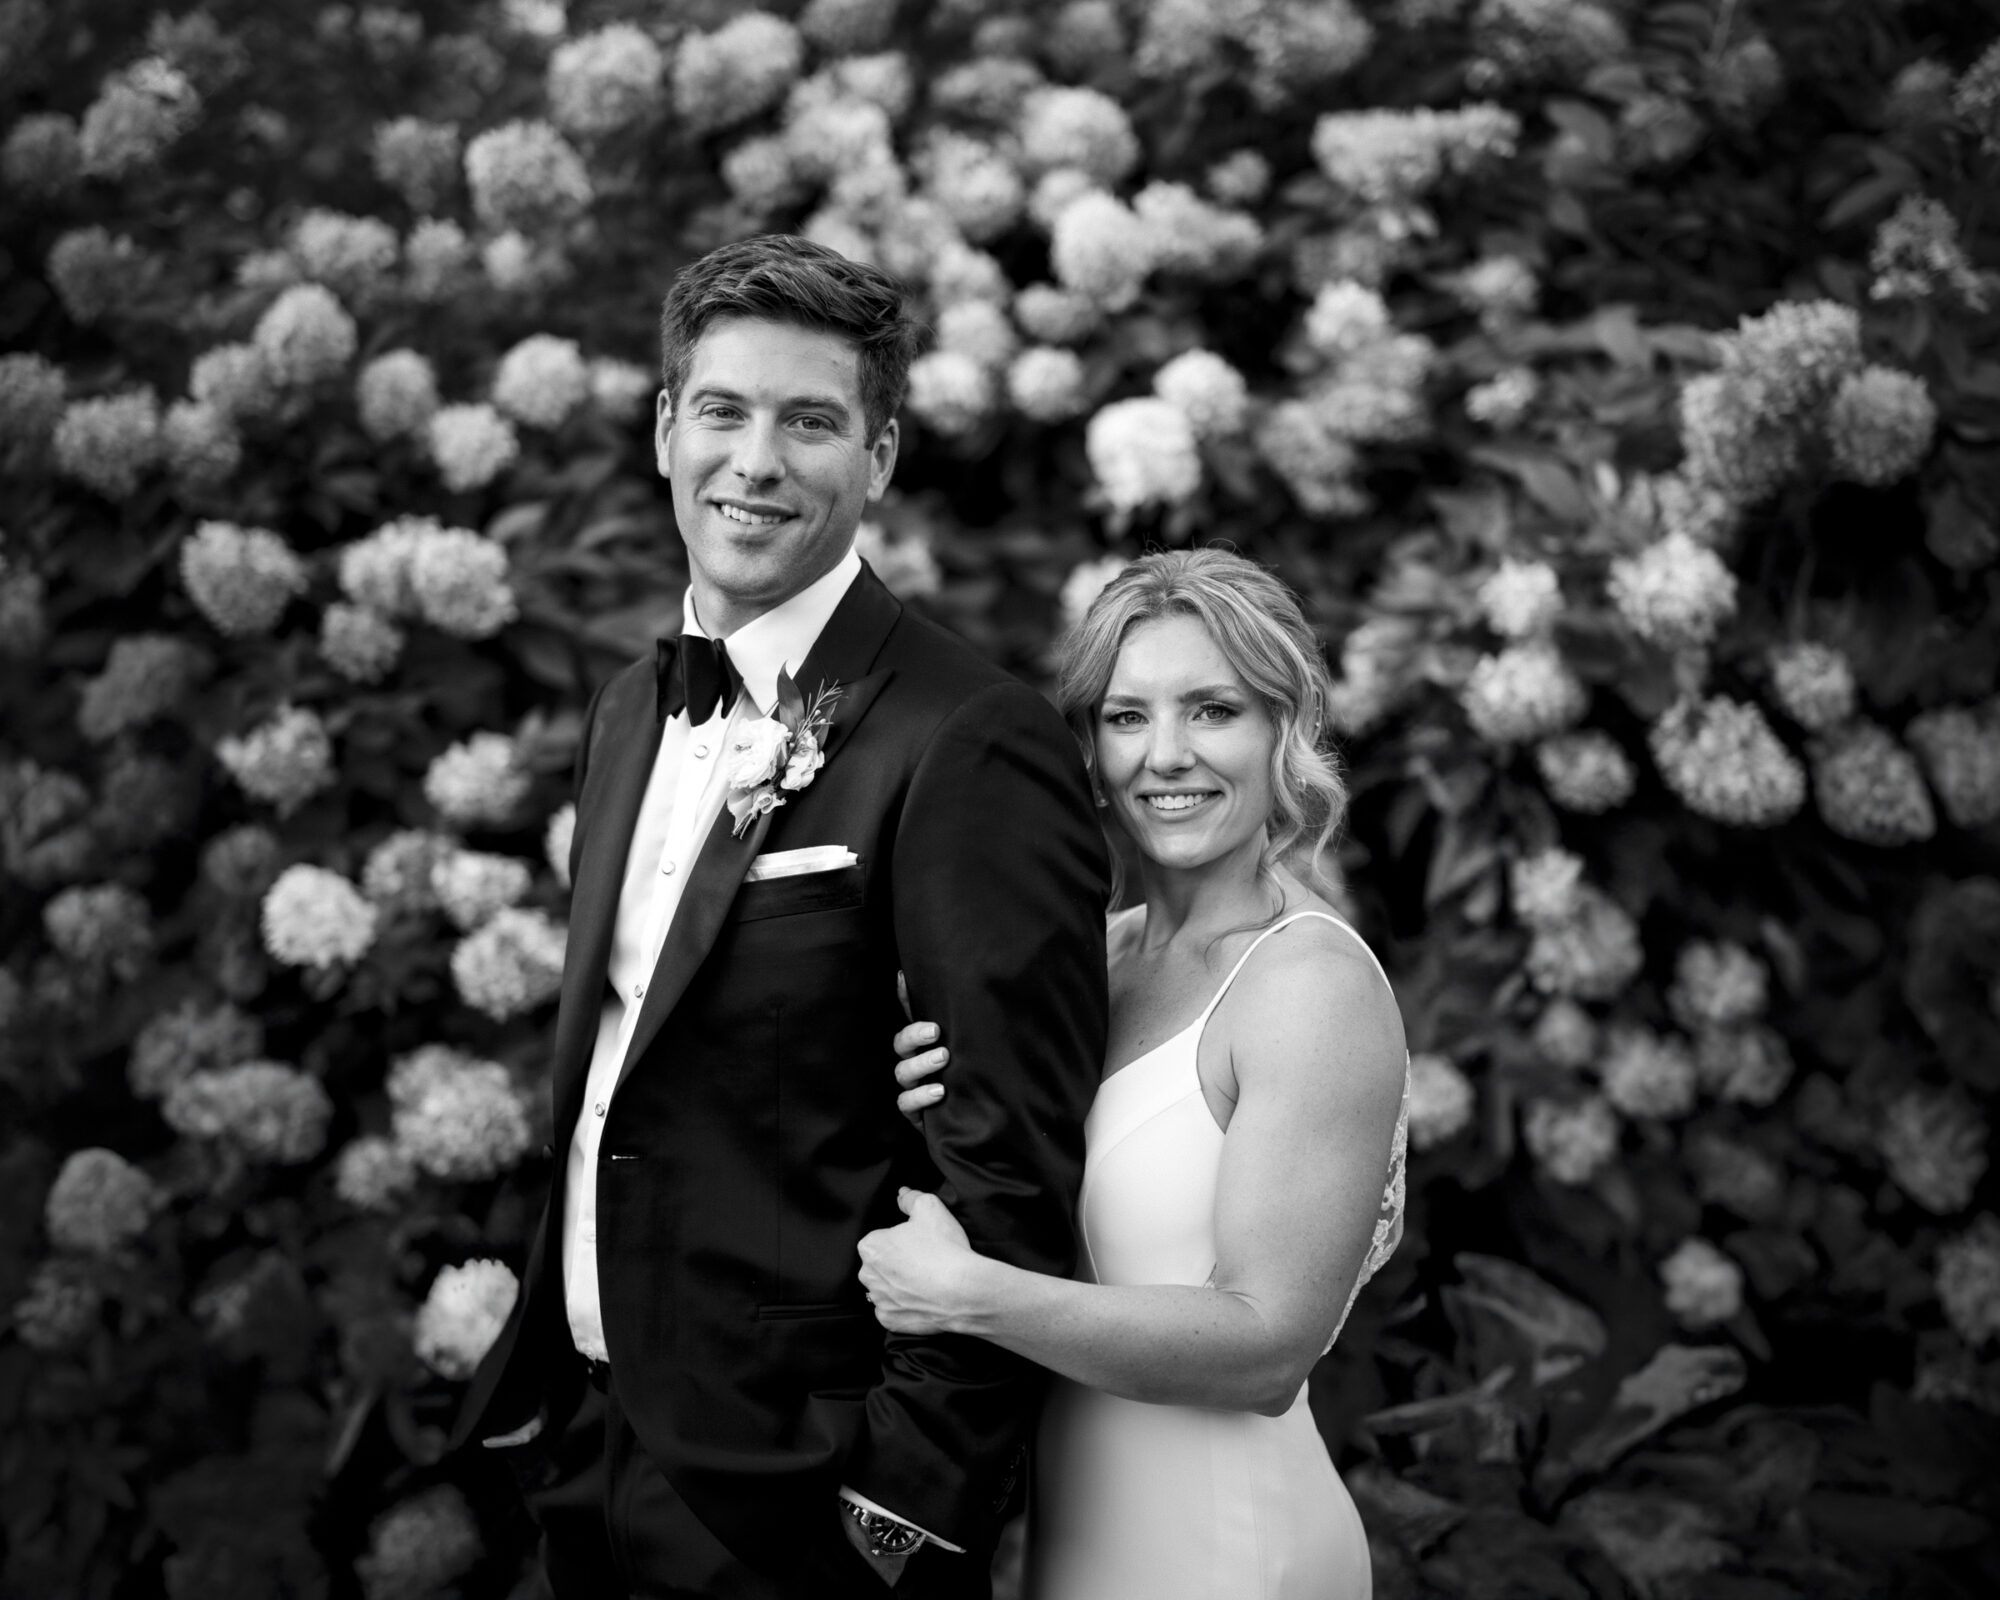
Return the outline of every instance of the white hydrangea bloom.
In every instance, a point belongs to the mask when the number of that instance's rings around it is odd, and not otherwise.
[[[433,866],[459,847],[451,837],[427,830],[403,829],[389,835],[373,846],[363,866],[361,881],[365,894],[392,914],[400,912],[421,913],[435,908],[437,901],[430,882]]]
[[[502,733],[481,731],[449,747],[431,762],[422,783],[425,796],[447,820],[461,825],[498,824],[509,820],[527,794],[532,778],[520,765],[514,741]]]
[[[1547,847],[1516,859],[1509,866],[1510,897],[1518,920],[1528,928],[1552,927],[1573,919],[1582,909],[1583,862],[1576,854],[1558,847]]]
[[[1891,484],[1915,471],[1931,450],[1938,419],[1937,408],[1923,380],[1914,374],[1872,365],[1844,379],[1829,404],[1825,427],[1836,470],[1858,482],[1875,486]]]
[[[1696,1067],[1701,1086],[1725,1101],[1761,1107],[1773,1104],[1789,1083],[1794,1073],[1794,1061],[1782,1038],[1769,1027],[1754,1023],[1746,1025],[1701,1027],[1696,1038]]]
[[[91,176],[109,179],[124,178],[153,165],[198,122],[203,102],[188,77],[160,56],[146,56],[106,78],[96,100],[86,110],[80,127],[78,149],[83,170]]]
[[[459,995],[471,1007],[499,1021],[531,1011],[555,998],[560,989],[566,929],[542,913],[513,908],[500,912],[455,947],[450,966]]]
[[[986,142],[947,132],[933,137],[919,159],[926,178],[926,190],[971,243],[983,244],[1007,232],[1021,216],[1026,202],[1026,188],[1019,173],[1000,151]]]
[[[1769,660],[1774,700],[1793,720],[1808,731],[1823,731],[1838,725],[1854,713],[1857,692],[1852,668],[1843,652],[1835,648],[1809,640],[1773,646]]]
[[[396,624],[371,607],[336,601],[323,613],[318,644],[321,657],[343,677],[357,684],[374,684],[385,678],[398,662],[406,639],[403,632]]]
[[[243,450],[241,438],[229,418],[216,408],[185,399],[169,405],[162,419],[160,440],[167,467],[184,489],[211,490],[221,485],[240,466]]]
[[[1587,1011],[1575,1001],[1566,997],[1558,997],[1549,1001],[1537,1018],[1531,1036],[1537,1051],[1552,1064],[1571,1070],[1580,1070],[1593,1064],[1597,1059],[1600,1042],[1597,1024]]]
[[[1602,1098],[1590,1096],[1571,1104],[1544,1099],[1529,1103],[1522,1127],[1523,1140],[1538,1166],[1553,1181],[1570,1187],[1587,1183],[1617,1155],[1620,1127],[1616,1114]]]
[[[471,141],[465,152],[465,172],[478,218],[493,231],[517,229],[530,233],[566,224],[582,214],[595,197],[587,169],[575,149],[547,122],[519,120],[486,131]]]
[[[1966,1232],[1939,1244],[1936,1275],[1939,1298],[1949,1323],[1967,1345],[1977,1348],[2000,1337],[2000,1219],[1989,1213],[1981,1215]]]
[[[1905,738],[1921,758],[1944,811],[1954,825],[1963,828],[1980,828],[2000,817],[2000,700],[1977,707],[1949,706],[1918,715],[1905,728]]]
[[[359,960],[375,942],[379,912],[352,882],[337,872],[307,864],[296,864],[284,870],[264,896],[260,917],[265,948],[282,964],[320,969],[349,965]]]
[[[364,431],[379,442],[419,434],[439,407],[439,393],[435,370],[429,359],[411,349],[397,349],[374,358],[363,367],[356,381],[356,410]]]
[[[588,367],[591,399],[601,413],[615,422],[631,422],[650,412],[653,399],[660,386],[657,375],[637,364],[607,357],[592,358]]]
[[[115,1255],[136,1240],[149,1225],[163,1198],[149,1176],[115,1152],[99,1146],[75,1151],[66,1158],[44,1201],[44,1220],[50,1242],[58,1249],[93,1255]]]
[[[939,349],[927,352],[911,364],[906,402],[912,414],[931,429],[948,437],[962,436],[977,427],[993,410],[995,381],[987,367],[965,352]]]
[[[51,1353],[73,1349],[84,1342],[99,1322],[105,1297],[89,1265],[72,1258],[58,1257],[40,1263],[31,1274],[24,1295],[12,1308],[11,1318],[16,1337],[29,1349]]]
[[[544,833],[543,845],[545,859],[560,883],[566,888],[571,887],[570,856],[576,821],[576,806],[572,803],[566,803],[551,815]]]
[[[448,489],[459,492],[485,487],[519,455],[519,444],[513,425],[489,404],[477,403],[444,406],[431,419],[426,433],[431,455]]]
[[[928,537],[921,529],[892,538],[879,523],[864,521],[857,526],[854,549],[893,594],[902,599],[933,596],[940,591],[944,577]]]
[[[1682,1118],[1694,1109],[1699,1082],[1694,1056],[1683,1040],[1636,1027],[1613,1029],[1599,1066],[1602,1090],[1609,1104],[1634,1119]]]
[[[944,307],[935,318],[937,349],[965,354],[989,368],[1004,367],[1019,347],[1019,338],[1004,308],[987,300],[967,300]]]
[[[1307,312],[1303,326],[1308,345],[1331,361],[1346,358],[1393,333],[1393,322],[1386,303],[1376,290],[1352,280],[1335,280],[1322,285]]]
[[[380,1135],[364,1135],[345,1146],[336,1159],[334,1175],[335,1194],[346,1204],[363,1211],[387,1211],[394,1210],[413,1188],[417,1177],[415,1166],[393,1140]]]
[[[1132,200],[1135,212],[1154,232],[1158,270],[1189,275],[1208,282],[1228,282],[1241,276],[1251,264],[1264,241],[1263,230],[1252,216],[1210,204],[1184,184],[1156,181],[1143,188]]]
[[[1112,508],[1125,513],[1149,504],[1175,505],[1189,499],[1201,485],[1202,468],[1196,437],[1184,411],[1157,396],[1116,401],[1097,410],[1086,428],[1086,454],[1098,484]]]
[[[461,136],[457,125],[407,115],[377,125],[370,142],[374,173],[401,196],[414,212],[425,214],[440,210],[455,186],[462,158]]]
[[[433,892],[451,922],[462,931],[471,931],[498,911],[519,902],[530,889],[531,877],[527,864],[514,856],[460,849],[433,865],[431,877]]]
[[[1247,418],[1249,399],[1247,382],[1239,371],[1225,359],[1206,349],[1192,348],[1165,362],[1153,376],[1154,393],[1183,412],[1198,439],[1209,440],[1227,437],[1241,431]]]
[[[1737,581],[1717,554],[1683,534],[1670,534],[1637,554],[1613,561],[1607,587],[1611,600],[1633,630],[1643,638],[1672,650],[1707,646],[1736,609]]]
[[[1062,422],[1079,414],[1088,402],[1084,392],[1085,373],[1082,361],[1074,352],[1048,345],[1034,345],[1021,352],[1010,365],[1006,379],[1009,398],[1015,408],[1030,419],[1046,423]]]
[[[404,252],[407,293],[421,303],[436,303],[449,297],[470,267],[474,246],[462,228],[448,219],[427,218],[414,225],[405,241]]]
[[[1066,577],[1059,594],[1059,611],[1064,632],[1070,631],[1080,624],[1090,607],[1106,587],[1130,565],[1128,557],[1107,555],[1097,559],[1079,563]]]
[[[1682,1025],[1692,1030],[1707,1026],[1727,1026],[1750,1021],[1763,1014],[1768,997],[1768,968],[1753,953],[1734,941],[1691,940],[1683,946],[1676,960],[1675,976],[1667,994],[1669,1010]]]
[[[1692,811],[1733,826],[1772,826],[1796,814],[1807,796],[1804,770],[1754,706],[1719,696],[1704,702],[1688,700],[1672,708],[1655,723],[1648,738],[1661,777]]]
[[[674,106],[691,133],[702,134],[756,117],[781,101],[804,65],[804,42],[795,25],[766,11],[743,11],[712,33],[691,32],[683,36],[673,65],[672,84]]]
[[[1447,1142],[1469,1126],[1477,1102],[1472,1082],[1448,1057],[1433,1053],[1416,1053],[1409,1060],[1408,1141],[1413,1150],[1425,1151]]]
[[[354,356],[359,343],[358,326],[336,297],[320,284],[297,284],[284,290],[257,321],[252,340],[271,379],[282,388],[305,388],[340,376]]]
[[[416,1319],[415,1344],[419,1358],[441,1376],[455,1380],[469,1379],[503,1329],[519,1292],[518,1278],[502,1261],[478,1258],[463,1265],[443,1268],[434,1281]]]
[[[232,343],[215,346],[196,357],[190,368],[189,391],[194,400],[210,406],[237,423],[269,419],[281,407],[278,387],[261,351],[252,343]]]
[[[272,805],[280,816],[289,816],[312,797],[335,784],[332,743],[319,716],[308,709],[281,704],[265,722],[241,737],[227,735],[216,744],[216,757],[247,795]]]
[[[1518,117],[1495,106],[1476,103],[1456,110],[1371,110],[1324,114],[1316,122],[1312,139],[1313,156],[1327,178],[1354,201],[1367,205],[1408,204],[1449,174],[1462,176],[1513,154],[1521,131]]]
[[[492,399],[500,410],[521,423],[547,429],[559,427],[590,395],[590,372],[579,347],[574,341],[538,333],[517,343],[503,357],[493,378]]]
[[[1903,1191],[1934,1215],[1949,1215],[1966,1208],[1987,1169],[1987,1129],[1980,1111],[1961,1091],[1918,1088],[1905,1092],[1888,1106],[1877,1135],[1880,1152],[1891,1177]]]
[[[498,1063],[459,1056],[454,1052],[436,1051],[424,1071],[399,1071],[392,1080],[392,1136],[397,1147],[419,1171],[446,1182],[485,1181],[516,1166],[532,1144],[526,1108],[506,1069]],[[405,1058],[399,1065],[407,1068],[414,1058]]]
[[[1060,215],[1073,203],[1088,194],[1105,192],[1088,174],[1077,168],[1062,167],[1051,170],[1037,179],[1030,193],[1027,208],[1029,217],[1045,232],[1052,232]]]
[[[290,1065],[269,1061],[249,1061],[231,1067],[195,1072],[172,1088],[160,1107],[167,1125],[187,1137],[222,1142],[251,1160],[295,1166],[311,1160],[323,1150],[334,1107],[321,1083]]]
[[[1103,315],[1101,308],[1088,296],[1048,284],[1030,284],[1015,295],[1013,305],[1015,320],[1028,336],[1043,343],[1054,345],[1072,344],[1086,337],[1100,325]]]
[[[1541,380],[1532,368],[1516,366],[1504,370],[1467,391],[1463,402],[1467,418],[1484,426],[1503,431],[1517,427],[1524,421],[1541,393]]]
[[[1560,582],[1554,568],[1544,561],[1520,561],[1509,557],[1482,581],[1475,595],[1488,626],[1505,638],[1522,639],[1546,632],[1560,613],[1562,602]]]
[[[217,521],[204,521],[180,545],[180,570],[187,592],[210,623],[226,636],[241,637],[269,633],[275,627],[287,604],[308,586],[306,563],[274,532]]]
[[[311,208],[301,215],[290,231],[287,246],[300,278],[320,282],[339,295],[363,300],[381,290],[399,265],[400,242],[394,229],[378,218],[354,216],[324,208]]]
[[[1817,740],[1812,751],[1813,793],[1820,816],[1835,833],[1860,843],[1887,848],[1931,839],[1936,830],[1935,810],[1915,757],[1884,728],[1870,721],[1856,720]]]
[[[1073,200],[1055,219],[1049,256],[1056,277],[1063,286],[1088,297],[1110,312],[1125,309],[1134,301],[1154,264],[1157,244],[1153,231],[1134,211],[1109,194],[1093,190]]]
[[[1024,163],[1035,174],[1058,168],[1074,168],[1085,172],[1097,185],[1112,186],[1128,175],[1140,160],[1140,144],[1125,110],[1109,96],[1092,88],[1051,86],[1035,90],[1024,99],[1016,129]]]
[[[1460,697],[1474,732],[1490,743],[1505,745],[1535,741],[1563,731],[1582,719],[1588,705],[1587,691],[1553,644],[1537,640],[1512,644],[1497,654],[1484,656],[1475,664]]]
[[[1623,991],[1643,968],[1644,954],[1636,922],[1613,898],[1593,885],[1584,884],[1577,889],[1577,908],[1570,918],[1535,929],[1523,966],[1531,983],[1540,993],[1586,1000],[1610,1000]]]
[[[1742,1308],[1743,1272],[1734,1260],[1704,1238],[1691,1236],[1683,1241],[1659,1266],[1667,1310],[1686,1328],[1699,1330],[1726,1321]]]
[[[134,492],[145,475],[160,459],[162,448],[160,412],[156,396],[149,388],[118,395],[73,401],[64,410],[53,433],[53,450],[58,471],[110,501],[124,500]]]
[[[662,101],[665,57],[653,40],[637,26],[620,21],[562,43],[551,54],[545,87],[552,120],[566,132],[586,139],[604,136],[643,120]]]

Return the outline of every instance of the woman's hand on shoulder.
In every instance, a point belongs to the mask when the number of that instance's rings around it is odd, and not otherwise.
[[[894,1035],[893,1047],[898,1058],[894,1073],[900,1091],[897,1097],[898,1111],[915,1126],[921,1126],[921,1113],[945,1099],[945,1089],[942,1083],[926,1083],[922,1081],[942,1070],[949,1060],[949,1051],[939,1043],[939,1030],[935,1023],[912,1019]],[[897,976],[897,990],[906,1018],[911,1014],[906,978],[900,971]]]

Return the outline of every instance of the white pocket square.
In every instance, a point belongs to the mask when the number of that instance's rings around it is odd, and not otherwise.
[[[851,850],[838,846],[821,846],[769,853],[757,857],[751,862],[745,881],[758,881],[811,873],[830,871],[858,864],[858,856]]]

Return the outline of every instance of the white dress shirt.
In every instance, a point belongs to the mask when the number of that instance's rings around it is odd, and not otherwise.
[[[584,1105],[567,1151],[562,1261],[568,1322],[576,1349],[590,1360],[607,1360],[600,1301],[596,1233],[596,1198],[599,1149],[607,1112],[662,946],[680,902],[683,885],[725,802],[724,759],[730,726],[740,717],[763,714],[776,705],[779,670],[796,674],[862,565],[852,549],[832,570],[791,598],[738,629],[723,642],[744,686],[734,706],[724,707],[700,727],[691,727],[685,710],[667,720],[631,839],[617,905],[604,1002],[587,1079]],[[691,587],[683,598],[685,635],[708,636],[697,620]]]

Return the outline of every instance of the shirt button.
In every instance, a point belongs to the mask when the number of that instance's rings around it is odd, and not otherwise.
[[[705,743],[694,746],[694,755],[698,758],[705,758],[708,753],[708,746]]]
[[[594,1105],[594,1112],[597,1117],[601,1118],[605,1116],[606,1112],[606,1102],[600,1101]]]
[[[671,861],[666,861],[662,863],[661,870],[664,875],[672,875],[675,871],[675,864]]]
[[[645,987],[643,983],[635,983],[633,990],[634,998],[643,998]]]

